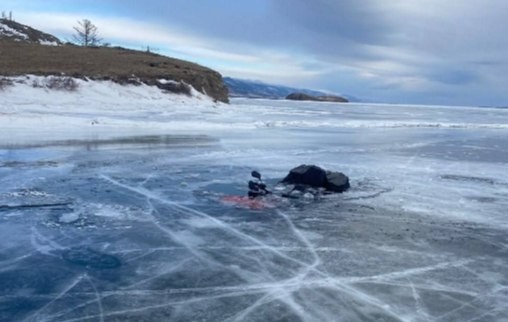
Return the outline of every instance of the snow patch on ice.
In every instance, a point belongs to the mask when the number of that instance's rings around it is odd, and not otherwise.
[[[65,213],[60,216],[58,220],[60,223],[69,224],[78,221],[80,217],[80,214],[76,212],[72,212],[68,213]]]
[[[148,217],[137,209],[133,209],[117,205],[113,205],[94,203],[82,205],[82,207],[75,212],[83,216],[88,216],[99,217],[110,220],[123,221],[149,221]]]

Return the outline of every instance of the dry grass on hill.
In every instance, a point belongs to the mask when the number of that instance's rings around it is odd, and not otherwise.
[[[118,48],[96,47],[81,47],[72,45],[58,46],[46,46],[35,44],[24,43],[7,40],[0,40],[0,76],[14,76],[27,74],[42,75],[63,75],[77,77],[86,77],[94,79],[111,80],[122,83],[132,82],[136,78],[142,82],[164,88],[163,84],[158,83],[156,79],[166,79],[184,82],[220,101],[228,102],[228,92],[220,74],[208,68],[192,63],[151,53]]]

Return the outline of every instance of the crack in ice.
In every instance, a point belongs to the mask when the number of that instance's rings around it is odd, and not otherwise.
[[[23,322],[27,322],[32,320],[34,318],[39,316],[41,312],[42,312],[47,308],[49,307],[58,300],[64,296],[83,280],[85,278],[86,274],[81,274],[83,275],[80,275],[71,282],[66,288],[50,301],[46,304],[31,314],[27,318],[23,319]]]

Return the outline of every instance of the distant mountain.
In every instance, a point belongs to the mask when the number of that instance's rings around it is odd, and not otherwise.
[[[48,34],[11,20],[5,19],[0,19],[0,40],[12,40],[18,42],[37,44],[44,45],[50,45],[57,46],[62,44],[60,40],[56,37],[52,35]]]
[[[264,83],[264,82],[224,77],[224,82],[228,88],[230,97],[264,98],[273,99],[284,99],[289,95],[293,93],[300,93],[315,96],[327,96],[331,94],[329,93],[313,90],[296,88],[280,85],[276,85]],[[359,101],[358,99],[348,95],[339,95],[346,98],[350,101]]]
[[[230,97],[238,97],[261,98],[282,99],[294,92],[300,92],[305,94],[318,96],[319,95],[325,95],[325,93],[313,90],[300,89],[279,85],[267,84],[259,81],[245,80],[228,77],[224,77],[224,81],[229,90]]]

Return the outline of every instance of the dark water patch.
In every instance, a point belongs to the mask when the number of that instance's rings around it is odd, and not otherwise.
[[[46,304],[48,300],[41,298],[36,298],[32,296],[22,296],[14,297],[16,296],[0,299],[0,321],[22,321],[28,316],[39,308]]]
[[[53,257],[37,254],[22,260],[8,268],[4,267],[4,271],[0,272],[0,298],[7,296],[25,296],[27,297],[41,295],[46,295],[58,293],[60,283],[65,280],[71,277],[71,272],[65,268],[59,266]]]
[[[441,175],[440,178],[446,180],[459,181],[463,182],[476,183],[488,184],[492,185],[496,183],[494,179],[482,177],[468,176],[458,175],[448,174],[444,174],[446,175]]]
[[[24,209],[31,208],[60,208],[65,207],[71,204],[72,203],[49,203],[45,204],[31,204],[11,205],[0,205],[0,211],[8,211]]]
[[[163,146],[180,147],[203,146],[212,145],[217,143],[218,139],[205,135],[146,135],[144,136],[131,136],[102,139],[86,139],[64,140],[58,140],[19,144],[1,145],[0,149],[24,149],[31,148],[54,147],[85,147],[88,149],[93,150],[103,146],[113,147],[124,146],[130,147],[137,146],[149,146],[158,147]]]
[[[88,267],[99,269],[112,269],[117,268],[121,266],[121,261],[117,257],[105,253],[99,252],[87,247],[79,247],[71,248],[63,251],[62,256],[63,259],[73,264]]]
[[[494,203],[499,200],[497,198],[481,196],[468,196],[467,199],[477,202],[482,203]]]
[[[248,190],[246,184],[242,186],[237,184],[214,183],[210,184],[203,188],[205,189],[199,191],[195,191],[195,194],[198,194],[203,191],[217,194],[234,195],[246,195]]]
[[[15,161],[7,161],[5,162],[0,162],[0,168],[31,168],[52,167],[56,167],[60,164],[59,163],[55,161],[37,161],[33,162]]]

